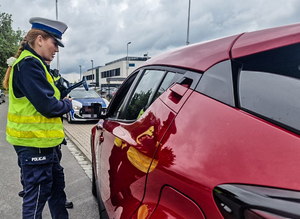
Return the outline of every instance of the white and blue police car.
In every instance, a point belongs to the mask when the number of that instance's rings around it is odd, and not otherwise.
[[[72,98],[72,110],[68,113],[66,115],[67,121],[70,123],[77,121],[85,121],[98,120],[100,115],[105,113],[108,105],[109,101],[103,98],[93,89],[86,90],[83,88],[76,88],[70,92],[69,97]]]

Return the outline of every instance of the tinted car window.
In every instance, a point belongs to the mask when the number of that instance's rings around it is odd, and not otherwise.
[[[246,109],[263,116],[272,120],[291,127],[295,129],[300,130],[300,121],[299,117],[300,111],[300,97],[299,93],[300,87],[300,80],[295,78],[275,74],[269,73],[261,72],[241,71],[239,88],[240,96],[240,103],[242,108]]]
[[[155,96],[155,100],[158,97],[169,88],[171,84],[175,82],[177,77],[176,78],[176,73],[172,72],[168,72],[164,79]]]
[[[243,64],[242,70],[246,70],[253,71],[268,72],[276,74],[285,75],[291,77],[300,78],[300,70],[299,72],[300,66],[300,44],[295,44],[283,47],[247,56],[235,60]]]
[[[129,102],[129,104],[125,113],[125,119],[128,120],[135,120],[142,111],[145,110],[145,107],[148,103],[151,96],[156,90],[162,79],[165,73],[165,71],[153,70],[146,70],[143,75],[132,96]]]
[[[300,110],[300,97],[299,93],[300,83],[300,44],[295,44],[259,53],[237,59],[243,66],[240,73],[238,82],[239,103],[241,108],[270,121],[296,132],[300,132],[300,120],[299,116]]]
[[[132,73],[126,80],[123,85],[119,87],[117,91],[109,105],[107,115],[112,119],[116,119],[118,118],[121,111],[123,109],[125,100],[128,93],[130,93],[130,91],[136,82],[136,79],[140,73],[140,71],[135,71],[137,72]]]
[[[213,66],[204,73],[197,87],[196,86],[196,91],[222,102],[231,106],[235,106],[233,86],[232,68],[230,60],[225,61],[217,64]]]

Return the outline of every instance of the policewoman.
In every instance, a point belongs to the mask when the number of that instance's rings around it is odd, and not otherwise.
[[[67,98],[60,100],[60,92],[55,85],[53,79],[49,73],[49,66],[45,63],[52,61],[59,48],[64,46],[61,40],[63,34],[68,27],[65,23],[58,21],[35,17],[28,20],[32,25],[31,29],[24,38],[15,57],[8,60],[9,67],[3,83],[5,88],[9,88],[9,106],[7,118],[7,129],[6,131],[7,141],[13,145],[17,154],[21,169],[22,179],[24,183],[23,187],[25,194],[23,198],[23,219],[38,219],[42,218],[42,212],[47,200],[49,206],[50,212],[53,219],[68,219],[68,213],[65,207],[66,195],[64,191],[65,185],[63,168],[60,164],[56,148],[61,144],[64,139],[64,134],[61,116],[70,111],[72,107],[71,100]]]

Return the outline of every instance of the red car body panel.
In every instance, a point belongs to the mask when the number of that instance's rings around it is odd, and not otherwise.
[[[192,201],[192,200],[173,188],[169,186],[164,186],[161,191],[160,197],[158,205],[155,210],[151,215],[151,218],[190,218],[205,219],[205,217],[202,211],[196,203]],[[148,203],[143,206],[147,206],[149,209],[149,206],[153,206],[151,203]],[[154,206],[156,206],[156,202],[155,204]]]
[[[181,67],[192,70],[203,71],[203,72],[216,63],[230,58],[230,51],[232,46],[235,41],[240,35],[235,35],[229,37],[217,39],[218,40],[204,42],[183,47],[157,56],[146,61],[142,66],[157,65],[166,65],[176,67]]]
[[[240,36],[238,40],[234,44],[232,51],[232,58],[236,58],[256,53],[276,48],[297,43],[299,42],[300,36],[300,24],[294,24],[290,25],[263,30],[246,33]]]
[[[173,162],[169,167],[159,165],[148,175],[146,195],[143,202],[156,205],[160,198],[158,193],[164,185],[168,185],[189,197],[201,206],[207,218],[223,218],[218,212],[213,200],[212,191],[215,186],[225,183],[242,183],[270,186],[300,190],[300,174],[295,175],[299,169],[300,140],[298,136],[284,130],[278,131],[278,128],[273,125],[244,112],[233,108],[211,99],[196,92],[194,92],[183,107],[173,123],[176,128],[177,132],[169,135],[161,149],[170,148],[172,152]],[[271,186],[265,182],[272,182]]]
[[[195,91],[188,86],[175,83],[171,86],[153,102],[140,118],[131,123],[109,120],[105,120],[99,129],[93,128],[92,133],[92,146],[95,174],[108,215],[113,218],[135,218],[140,219],[149,218],[223,218],[222,214],[214,200],[213,189],[217,186],[223,184],[240,184],[255,185],[300,191],[299,157],[300,151],[300,140],[299,135],[240,109],[225,104]],[[153,58],[144,63],[140,68],[151,66],[168,66],[203,72],[219,62],[230,59],[234,59],[248,55],[300,42],[300,24],[287,26],[237,35],[181,48]]]

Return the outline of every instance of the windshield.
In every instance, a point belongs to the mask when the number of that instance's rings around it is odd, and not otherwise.
[[[97,98],[101,98],[99,94],[93,90],[87,90],[89,91],[83,90],[74,90],[70,92],[70,97],[74,99],[88,99]]]

